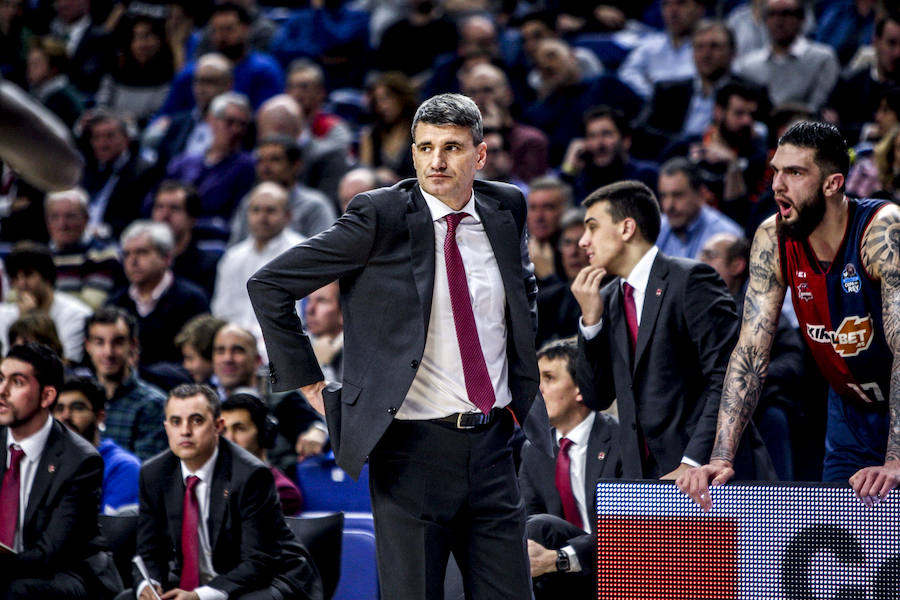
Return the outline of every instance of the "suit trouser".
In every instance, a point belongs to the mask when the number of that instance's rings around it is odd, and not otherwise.
[[[82,579],[76,575],[66,572],[58,573],[47,579],[18,579],[7,582],[0,582],[0,598],[8,600],[96,600],[88,591]]]
[[[503,410],[501,416],[489,425],[471,430],[456,430],[428,421],[394,421],[369,457],[370,490],[375,524],[381,597],[392,600],[433,600],[442,598],[448,556],[453,553],[462,574],[467,600],[519,600],[531,598],[531,583],[525,536],[525,513],[509,444],[513,431],[511,415]]]

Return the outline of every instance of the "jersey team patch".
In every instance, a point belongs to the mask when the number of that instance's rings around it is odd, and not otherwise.
[[[828,343],[832,344],[836,353],[843,357],[850,357],[855,356],[869,347],[874,337],[872,319],[868,316],[863,318],[851,316],[845,318],[836,331],[827,330],[824,326],[806,324],[807,334],[811,340],[820,343]]]

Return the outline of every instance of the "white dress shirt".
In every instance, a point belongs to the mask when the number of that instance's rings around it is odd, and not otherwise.
[[[38,466],[52,427],[53,419],[49,414],[46,422],[39,430],[30,436],[19,441],[15,441],[11,432],[8,428],[5,443],[7,451],[6,467],[9,468],[11,457],[9,446],[14,444],[20,447],[25,453],[19,463],[20,482],[19,491],[18,522],[14,539],[13,547],[16,552],[21,552],[24,548],[23,544],[22,531],[26,509]]]
[[[422,190],[434,224],[435,271],[430,320],[423,357],[406,398],[396,415],[397,419],[422,420],[444,417],[454,413],[478,412],[477,408],[468,399],[451,303],[444,251],[444,242],[447,231],[446,216],[454,211],[440,200]],[[498,265],[475,204],[474,192],[462,211],[469,215],[461,220],[456,231],[456,240],[464,266],[479,340],[495,394],[495,407],[505,407],[512,401],[508,384],[507,335],[505,315],[506,297]]]

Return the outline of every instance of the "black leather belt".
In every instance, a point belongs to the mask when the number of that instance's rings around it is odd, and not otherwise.
[[[499,408],[494,408],[490,413],[486,414],[478,412],[470,413],[456,413],[443,417],[429,420],[429,421],[452,429],[465,430],[469,430],[488,425],[498,419],[505,409]]]

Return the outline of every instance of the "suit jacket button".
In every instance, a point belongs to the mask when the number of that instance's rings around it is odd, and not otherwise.
[[[398,409],[397,408],[392,406],[393,407],[389,407],[387,410],[388,413],[393,416],[394,414],[395,416],[398,411]]]
[[[410,366],[411,368],[416,369],[419,365],[419,361],[415,359],[413,359],[412,361],[411,359]]]
[[[270,382],[274,384],[275,383],[277,383],[277,376],[273,374],[270,377]]]

